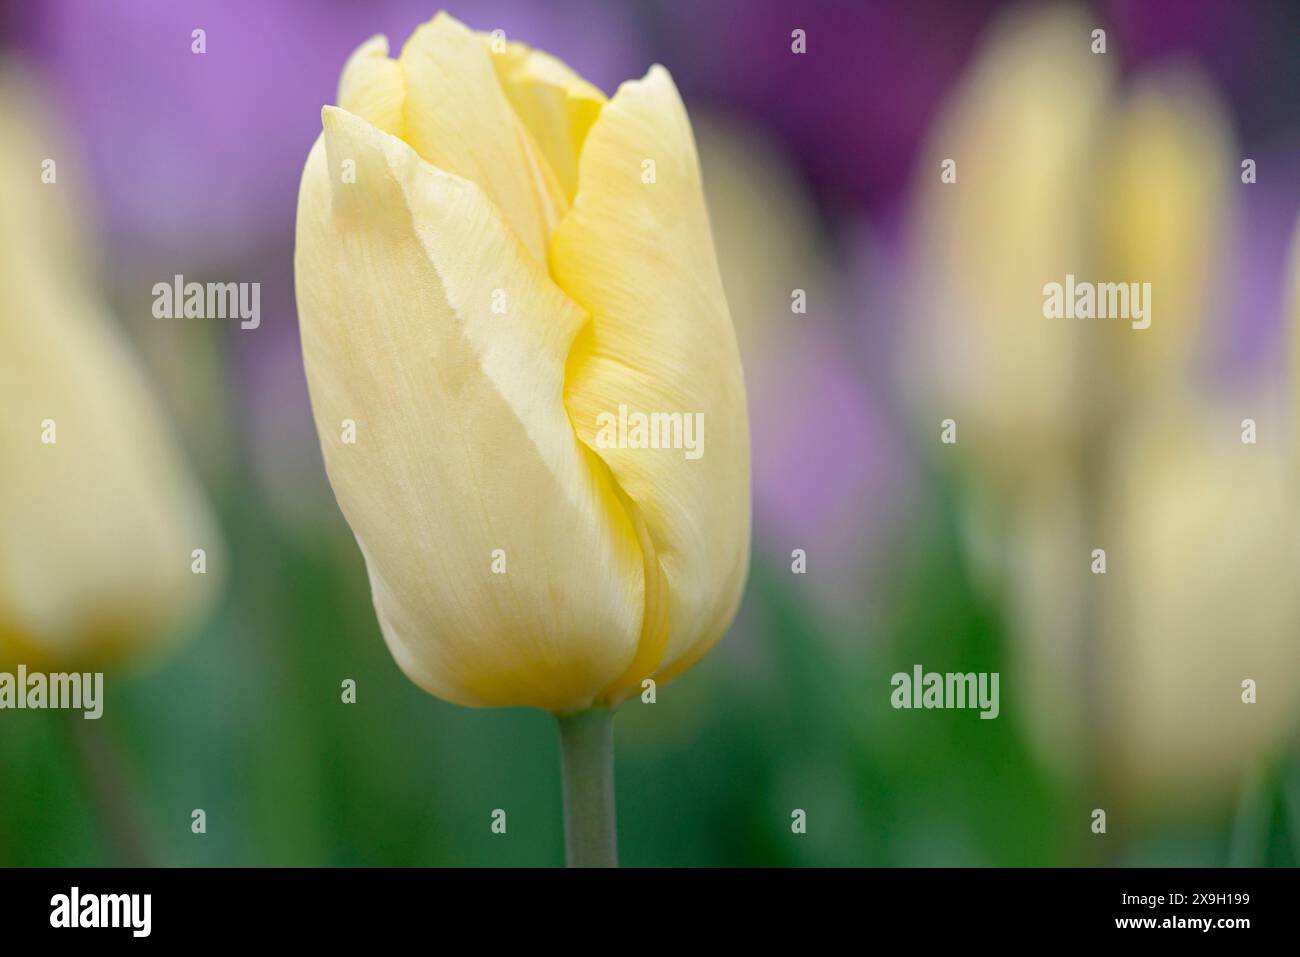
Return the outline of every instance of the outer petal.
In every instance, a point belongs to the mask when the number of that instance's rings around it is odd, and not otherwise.
[[[489,52],[479,36],[443,12],[432,20],[420,26],[405,44],[399,60],[406,84],[404,138],[430,164],[477,184],[494,204],[538,263],[545,263],[549,232],[568,207],[555,178],[522,122],[516,115],[499,82]]]
[[[492,56],[501,85],[516,113],[528,129],[556,176],[567,200],[572,202],[578,187],[579,159],[587,133],[606,101],[604,94],[555,57],[517,42],[510,42]],[[493,49],[494,38],[484,37],[489,49]]]
[[[641,667],[658,660],[660,677],[669,678],[693,663],[722,635],[737,607],[747,571],[750,521],[748,423],[739,354],[717,267],[689,120],[668,72],[654,66],[643,80],[624,83],[591,127],[582,155],[579,190],[571,213],[553,235],[550,269],[558,284],[593,316],[570,356],[565,400],[579,437],[602,457],[643,521],[653,562],[667,590],[649,598]],[[597,448],[598,415],[618,412],[620,405],[645,413],[704,413],[703,455],[691,461],[681,449]],[[644,160],[655,161],[655,183],[642,182]],[[650,672],[625,676],[632,683]]]
[[[385,638],[401,668],[427,691],[467,705],[533,705],[559,712],[583,707],[629,666],[638,645],[645,588],[636,531],[604,466],[574,438],[563,404],[564,362],[585,315],[546,277],[477,185],[433,168],[406,145],[342,110],[324,109],[325,132],[307,160],[300,197],[295,267],[305,362],[316,421],[332,486],[367,560],[377,612]],[[357,182],[339,182],[341,159],[355,159]],[[356,445],[338,439],[344,418],[357,423]],[[491,573],[494,549],[505,550],[507,574]]]

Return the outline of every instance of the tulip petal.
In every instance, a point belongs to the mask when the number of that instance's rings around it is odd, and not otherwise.
[[[489,52],[479,36],[444,12],[419,27],[406,42],[398,60],[406,82],[404,138],[430,164],[479,185],[538,263],[545,263],[549,233],[568,208],[560,187],[524,124],[518,118],[501,86]]]
[[[552,237],[550,269],[557,284],[592,315],[569,356],[565,401],[578,436],[604,460],[645,526],[647,556],[663,576],[658,587],[651,576],[642,660],[658,659],[658,677],[664,681],[690,666],[721,636],[736,610],[747,571],[750,521],[748,424],[739,353],[716,262],[689,120],[668,71],[654,66],[643,80],[624,83],[602,110],[587,135],[581,159],[579,188],[572,209]],[[642,414],[702,413],[705,427],[700,457],[689,459],[682,448],[601,448],[599,416],[618,414],[621,406]],[[614,700],[628,691],[622,684],[609,693]],[[655,600],[667,600],[668,608],[655,608]],[[626,674],[627,683],[644,675]]]
[[[587,317],[550,279],[508,225],[505,215],[476,184],[431,166],[406,144],[342,110],[326,107],[323,134],[310,155],[301,186],[295,266],[303,346],[313,410],[331,483],[367,561],[378,618],[389,647],[406,674],[432,694],[466,705],[532,705],[558,712],[581,709],[628,668],[638,649],[645,590],[637,528],[604,464],[575,438],[563,402],[565,360]],[[343,183],[337,173],[344,157],[355,161],[356,183]],[[356,444],[339,441],[342,420],[356,422]],[[504,550],[505,574],[491,572],[495,549]]]
[[[340,77],[338,96],[338,106],[365,119],[378,128],[400,138],[405,134],[405,79],[401,64],[389,57],[389,43],[383,35],[377,35],[364,43],[349,57]]]
[[[604,94],[555,57],[517,42],[508,42],[492,56],[501,85],[516,113],[528,129],[554,172],[567,200],[571,203],[577,191],[580,153],[587,133],[606,101]],[[490,49],[499,41],[489,36],[484,38]]]

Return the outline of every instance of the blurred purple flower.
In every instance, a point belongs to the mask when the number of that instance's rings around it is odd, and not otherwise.
[[[819,568],[819,580],[829,582],[860,580],[861,567],[884,542],[887,524],[902,486],[902,459],[893,427],[864,385],[864,375],[831,326],[808,323],[786,349],[770,357],[780,367],[751,369],[750,380],[762,383],[750,393],[753,452],[754,508],[758,539],[769,546],[778,562],[788,562],[791,548],[804,548]]]
[[[1258,183],[1242,187],[1232,264],[1232,294],[1224,300],[1232,305],[1216,329],[1217,341],[1212,352],[1213,373],[1230,381],[1250,382],[1265,379],[1269,373],[1282,376],[1291,375],[1288,337],[1292,334],[1286,317],[1290,244],[1300,210],[1296,199],[1300,194],[1300,177],[1291,158],[1297,155],[1297,143],[1280,144],[1263,153],[1242,151],[1257,161]]]

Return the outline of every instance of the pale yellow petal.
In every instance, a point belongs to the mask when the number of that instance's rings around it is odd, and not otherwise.
[[[386,37],[377,35],[364,43],[350,56],[344,68],[339,82],[338,105],[343,109],[362,117],[376,127],[395,136],[403,137],[405,133],[405,79],[401,63],[389,57],[389,46]]]
[[[429,164],[477,184],[496,207],[537,262],[545,264],[549,233],[567,209],[564,197],[551,170],[512,107],[500,83],[489,52],[480,37],[446,13],[439,13],[433,20],[420,26],[405,44],[399,58],[406,82],[404,138]]]
[[[603,464],[575,438],[563,403],[564,362],[587,316],[546,275],[478,185],[429,165],[405,144],[340,109],[325,109],[325,133],[311,153],[301,186],[295,268],[303,346],[312,404],[331,484],[365,555],[381,629],[397,661],[414,681],[441,698],[468,705],[533,705],[557,712],[582,708],[627,669],[638,649],[645,587],[636,528]],[[356,161],[356,183],[342,183],[339,171],[343,157]],[[343,419],[356,422],[356,445],[341,442]],[[496,549],[504,556],[506,573],[493,574]]]
[[[507,96],[516,113],[528,129],[555,174],[567,200],[571,202],[577,191],[580,153],[587,133],[606,100],[604,94],[555,57],[517,42],[503,42],[488,35],[484,40],[492,54],[498,77]]]
[[[668,679],[695,661],[720,637],[736,611],[747,570],[750,519],[748,422],[739,353],[716,263],[695,148],[687,115],[667,70],[655,66],[643,80],[624,83],[590,127],[581,158],[579,187],[572,211],[553,236],[550,262],[555,281],[593,317],[575,344],[568,366],[565,400],[576,432],[607,464],[642,521],[664,586],[659,592],[668,608],[647,607],[647,621],[660,621],[661,634],[647,626],[644,660],[659,658],[659,677]],[[599,448],[599,416],[619,414],[620,405],[635,413],[703,415],[704,429],[699,458],[689,457],[682,448]],[[636,683],[645,675],[628,674],[627,681]]]

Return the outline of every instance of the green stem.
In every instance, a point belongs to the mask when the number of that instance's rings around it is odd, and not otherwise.
[[[99,727],[102,719],[86,720],[79,711],[67,711],[66,715],[75,753],[111,844],[115,850],[120,864],[129,867],[144,867],[149,865],[149,856],[133,815],[129,793],[119,772],[112,742],[105,728]]]
[[[613,711],[598,708],[557,717],[560,735],[567,865],[570,867],[617,867],[617,842],[614,783]]]

